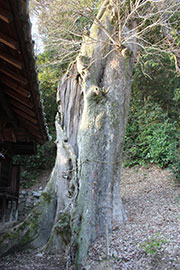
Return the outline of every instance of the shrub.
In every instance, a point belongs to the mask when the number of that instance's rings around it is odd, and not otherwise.
[[[125,166],[144,165],[147,163],[154,163],[163,168],[169,166],[174,174],[176,180],[180,179],[180,146],[179,141],[180,137],[179,122],[179,112],[180,90],[179,86],[180,80],[174,68],[173,58],[166,55],[160,54],[155,57],[153,57],[150,50],[150,52],[141,57],[135,69],[132,94],[130,108],[129,117],[125,139],[124,156],[125,162]]]
[[[136,111],[132,108],[131,109],[129,120],[127,127],[127,131],[125,139],[125,150],[124,148],[125,164],[127,166],[132,166],[138,164],[143,165],[147,163],[154,163],[158,165],[163,168],[168,166],[174,164],[174,173],[177,168],[177,162],[176,164],[179,135],[178,126],[176,121],[172,121],[171,119],[167,117],[161,108],[158,104],[152,103],[147,101],[143,106]]]
[[[175,182],[180,183],[180,147],[176,152],[174,156],[174,160],[170,167],[170,169],[172,173],[174,178],[175,178]]]
[[[39,175],[41,171],[41,170],[50,169],[54,166],[55,159],[56,153],[56,148],[55,144],[51,141],[42,146],[40,145],[37,146],[37,154],[32,156],[21,156],[19,155],[14,157],[14,163],[20,165],[22,165],[21,166],[23,170],[21,174],[21,178],[20,183],[23,188],[28,188],[32,186],[35,182],[35,180]]]
[[[57,111],[56,96],[56,92],[57,86],[59,79],[60,74],[62,73],[62,69],[58,64],[53,66],[48,64],[52,56],[52,52],[45,52],[37,56],[37,62],[39,70],[40,90],[42,95],[42,99],[46,116],[48,128],[53,140],[55,140],[55,116]],[[21,174],[21,184],[24,188],[28,188],[33,185],[38,175],[39,177],[40,170],[49,169],[53,167],[55,159],[56,151],[55,144],[51,141],[42,146],[40,145],[37,146],[37,154],[33,156],[18,156],[14,157],[14,162],[21,165],[23,170]]]
[[[163,238],[158,234],[155,234],[155,235],[144,241],[145,242],[140,243],[140,248],[144,250],[146,254],[153,255],[157,254],[157,252],[163,249],[163,245],[164,246],[168,243],[167,239]]]

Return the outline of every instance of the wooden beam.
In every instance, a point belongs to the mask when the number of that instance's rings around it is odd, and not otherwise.
[[[16,92],[11,89],[6,87],[6,89],[4,91],[6,94],[12,98],[14,99],[12,100],[16,100],[22,104],[23,104],[27,107],[31,109],[33,108],[33,106],[29,99],[30,98],[26,98],[28,97],[22,95],[19,93],[18,92],[18,96]]]
[[[29,121],[35,125],[39,122],[34,118],[30,116],[24,112],[19,109],[15,108],[12,109],[21,117],[24,118],[24,119]]]
[[[30,116],[35,117],[35,114],[33,110],[31,110],[25,106],[18,102],[14,102],[16,101],[12,99],[10,99],[10,102],[12,106],[13,107],[21,110]]]
[[[32,134],[32,133],[35,134],[37,133],[39,138],[41,138],[41,136],[39,134],[39,126],[35,125],[26,119],[24,118],[20,115],[18,115],[18,119],[20,120],[20,123],[24,123],[20,126],[23,126],[25,128]]]
[[[11,88],[25,97],[30,98],[31,94],[28,90],[21,87],[17,84],[7,79],[2,77],[1,79],[0,77],[0,81],[5,85]]]
[[[1,72],[11,78],[23,84],[23,85],[27,85],[27,81],[28,82],[26,78],[17,73],[13,72],[6,67],[6,65],[2,64],[1,64],[0,68],[0,72]]]
[[[22,128],[20,129],[19,127],[18,130],[16,130],[17,137],[20,138],[21,137],[22,139],[22,137],[26,138],[26,141],[28,141],[30,140],[30,137],[28,133],[30,133],[28,131]],[[21,141],[20,139],[19,141]],[[28,137],[28,140],[27,139]]]
[[[3,129],[3,137],[4,141],[16,142],[17,140],[16,131],[15,133],[14,129],[10,128],[7,128]]]
[[[22,70],[23,66],[23,63],[10,55],[2,51],[0,51],[0,58],[12,65],[21,70]]]
[[[6,10],[2,8],[0,8],[0,19],[7,23],[10,23],[12,21],[13,17],[11,13]]]
[[[3,128],[3,135],[5,139],[6,137],[6,141],[14,142],[14,141],[16,137],[16,141],[22,141],[20,142],[30,141],[30,137],[24,129],[20,128],[14,130],[14,129],[9,128],[5,128],[4,130]]]
[[[4,33],[0,33],[0,42],[15,50],[18,50],[19,47],[18,42],[8,36],[3,34]]]
[[[31,155],[37,153],[36,144],[32,138],[31,137],[31,141],[29,137],[29,140],[27,141],[23,141],[25,142],[20,141],[16,143],[11,145],[12,146],[12,150],[14,154],[26,154]],[[16,165],[15,168],[17,168]]]
[[[11,122],[14,127],[17,127],[17,119],[15,117],[10,105],[9,100],[8,100],[6,95],[5,95],[1,89],[0,90],[0,103],[4,111],[5,112],[8,119],[6,119],[6,121]]]
[[[45,141],[41,135],[40,136],[40,131],[39,127],[31,123],[29,122],[31,121],[25,120],[27,119],[20,117],[22,116],[18,116],[19,119],[22,124],[23,122],[23,127],[27,129],[29,132],[29,134],[33,140],[41,144],[43,144]]]

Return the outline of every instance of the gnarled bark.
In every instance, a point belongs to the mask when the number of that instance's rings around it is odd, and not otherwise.
[[[44,242],[48,250],[58,252],[68,250],[68,264],[75,263],[76,269],[80,269],[91,242],[99,236],[104,235],[107,227],[110,234],[114,226],[120,225],[126,218],[120,195],[120,184],[123,144],[128,113],[132,78],[134,56],[137,48],[133,45],[134,40],[130,39],[126,49],[122,51],[109,41],[107,31],[111,37],[115,32],[111,10],[108,6],[106,8],[102,8],[97,18],[103,23],[106,31],[94,23],[90,31],[89,37],[84,38],[81,50],[76,62],[69,69],[59,86],[57,97],[59,108],[56,120],[57,138],[57,154],[56,163],[46,190],[49,195],[49,190],[53,193],[56,203],[53,204],[54,200],[50,200],[50,205],[43,205],[45,198],[45,194],[40,205],[44,212],[38,215],[38,220],[42,221],[35,232],[25,244],[35,246],[37,242],[36,237],[42,236],[42,222],[46,223],[45,218],[50,224]],[[31,216],[35,217],[33,212],[27,219],[30,223],[22,223],[31,231]],[[18,239],[12,243],[11,247],[17,243]],[[4,244],[7,238],[3,239],[1,244]],[[46,216],[47,211],[52,216]],[[20,241],[18,245],[22,246]]]
[[[15,252],[21,250],[25,248],[36,248],[44,246],[47,242],[51,233],[52,227],[53,227],[54,219],[56,211],[56,206],[57,198],[54,190],[53,183],[51,183],[52,185],[46,188],[46,189],[42,194],[39,202],[34,208],[31,212],[29,216],[21,223],[0,235],[0,256],[5,255],[11,252]]]

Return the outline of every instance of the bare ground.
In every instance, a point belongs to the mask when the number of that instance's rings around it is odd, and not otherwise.
[[[123,177],[121,187],[121,193],[127,214],[128,218],[127,222],[112,233],[109,248],[109,259],[105,260],[107,251],[105,251],[106,239],[100,239],[91,247],[85,269],[88,270],[109,270],[113,269],[124,270],[180,270],[180,187],[174,183],[167,170],[162,170],[154,166],[152,166],[147,169],[143,168],[139,168],[123,169]]]
[[[154,166],[147,168],[139,168],[123,169],[123,177],[121,187],[121,192],[128,218],[125,224],[114,230],[112,235],[109,235],[109,245],[107,245],[107,237],[98,239],[90,248],[88,258],[84,266],[84,270],[180,270],[180,186],[174,184],[173,180],[169,176],[168,170],[162,170]],[[30,251],[18,253],[2,258],[0,262],[0,270],[65,270],[65,256],[51,255],[47,255],[40,250]]]

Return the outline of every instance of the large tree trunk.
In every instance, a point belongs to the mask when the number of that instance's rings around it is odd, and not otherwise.
[[[56,163],[49,183],[40,205],[48,208],[37,218],[41,220],[39,227],[32,234],[32,222],[28,227],[28,232],[32,238],[22,244],[38,247],[36,236],[45,239],[41,244],[46,244],[47,250],[59,252],[69,248],[68,253],[70,264],[75,262],[76,269],[81,269],[82,263],[86,256],[90,243],[100,235],[104,235],[107,228],[109,233],[127,218],[122,203],[120,193],[120,185],[123,145],[128,112],[131,89],[134,56],[136,47],[132,45],[134,40],[130,38],[125,49],[116,48],[110,41],[107,32],[113,37],[115,30],[111,8],[101,8],[98,19],[104,26],[106,31],[95,23],[91,28],[89,37],[85,37],[77,61],[70,66],[59,87],[57,96],[59,108],[56,120],[57,138],[57,154]],[[46,219],[48,224],[48,230],[44,231],[46,237],[42,237],[42,225]],[[22,247],[21,243],[19,243],[15,235],[10,248],[14,245]],[[7,236],[0,240],[3,248],[7,242]],[[17,228],[23,228],[23,223]],[[126,28],[126,35],[129,30]],[[46,205],[44,203],[46,198]]]
[[[115,225],[115,228],[122,223],[126,218],[121,199],[120,192],[120,183],[122,160],[122,153],[129,106],[132,80],[133,63],[135,52],[135,48],[131,45],[132,51],[125,49],[122,56],[122,52],[109,43],[109,40],[103,29],[94,24],[91,29],[90,33],[90,37],[86,38],[82,46],[80,54],[77,59],[77,69],[81,87],[81,96],[83,99],[82,113],[78,123],[76,122],[72,129],[77,131],[76,153],[78,163],[77,170],[78,195],[75,201],[72,223],[73,244],[76,251],[76,264],[78,270],[87,253],[89,244],[100,235],[105,235],[106,227],[110,233]],[[112,36],[115,30],[112,25],[110,12],[106,10],[103,14],[101,18],[106,29]],[[76,106],[76,102],[74,100],[74,107],[68,108],[77,114],[75,110]],[[71,120],[64,129],[67,130]],[[69,111],[63,111],[64,116]],[[64,95],[63,87],[60,91]],[[80,99],[77,104],[82,103]],[[75,90],[71,88],[70,92]],[[67,96],[66,100],[70,99]]]

